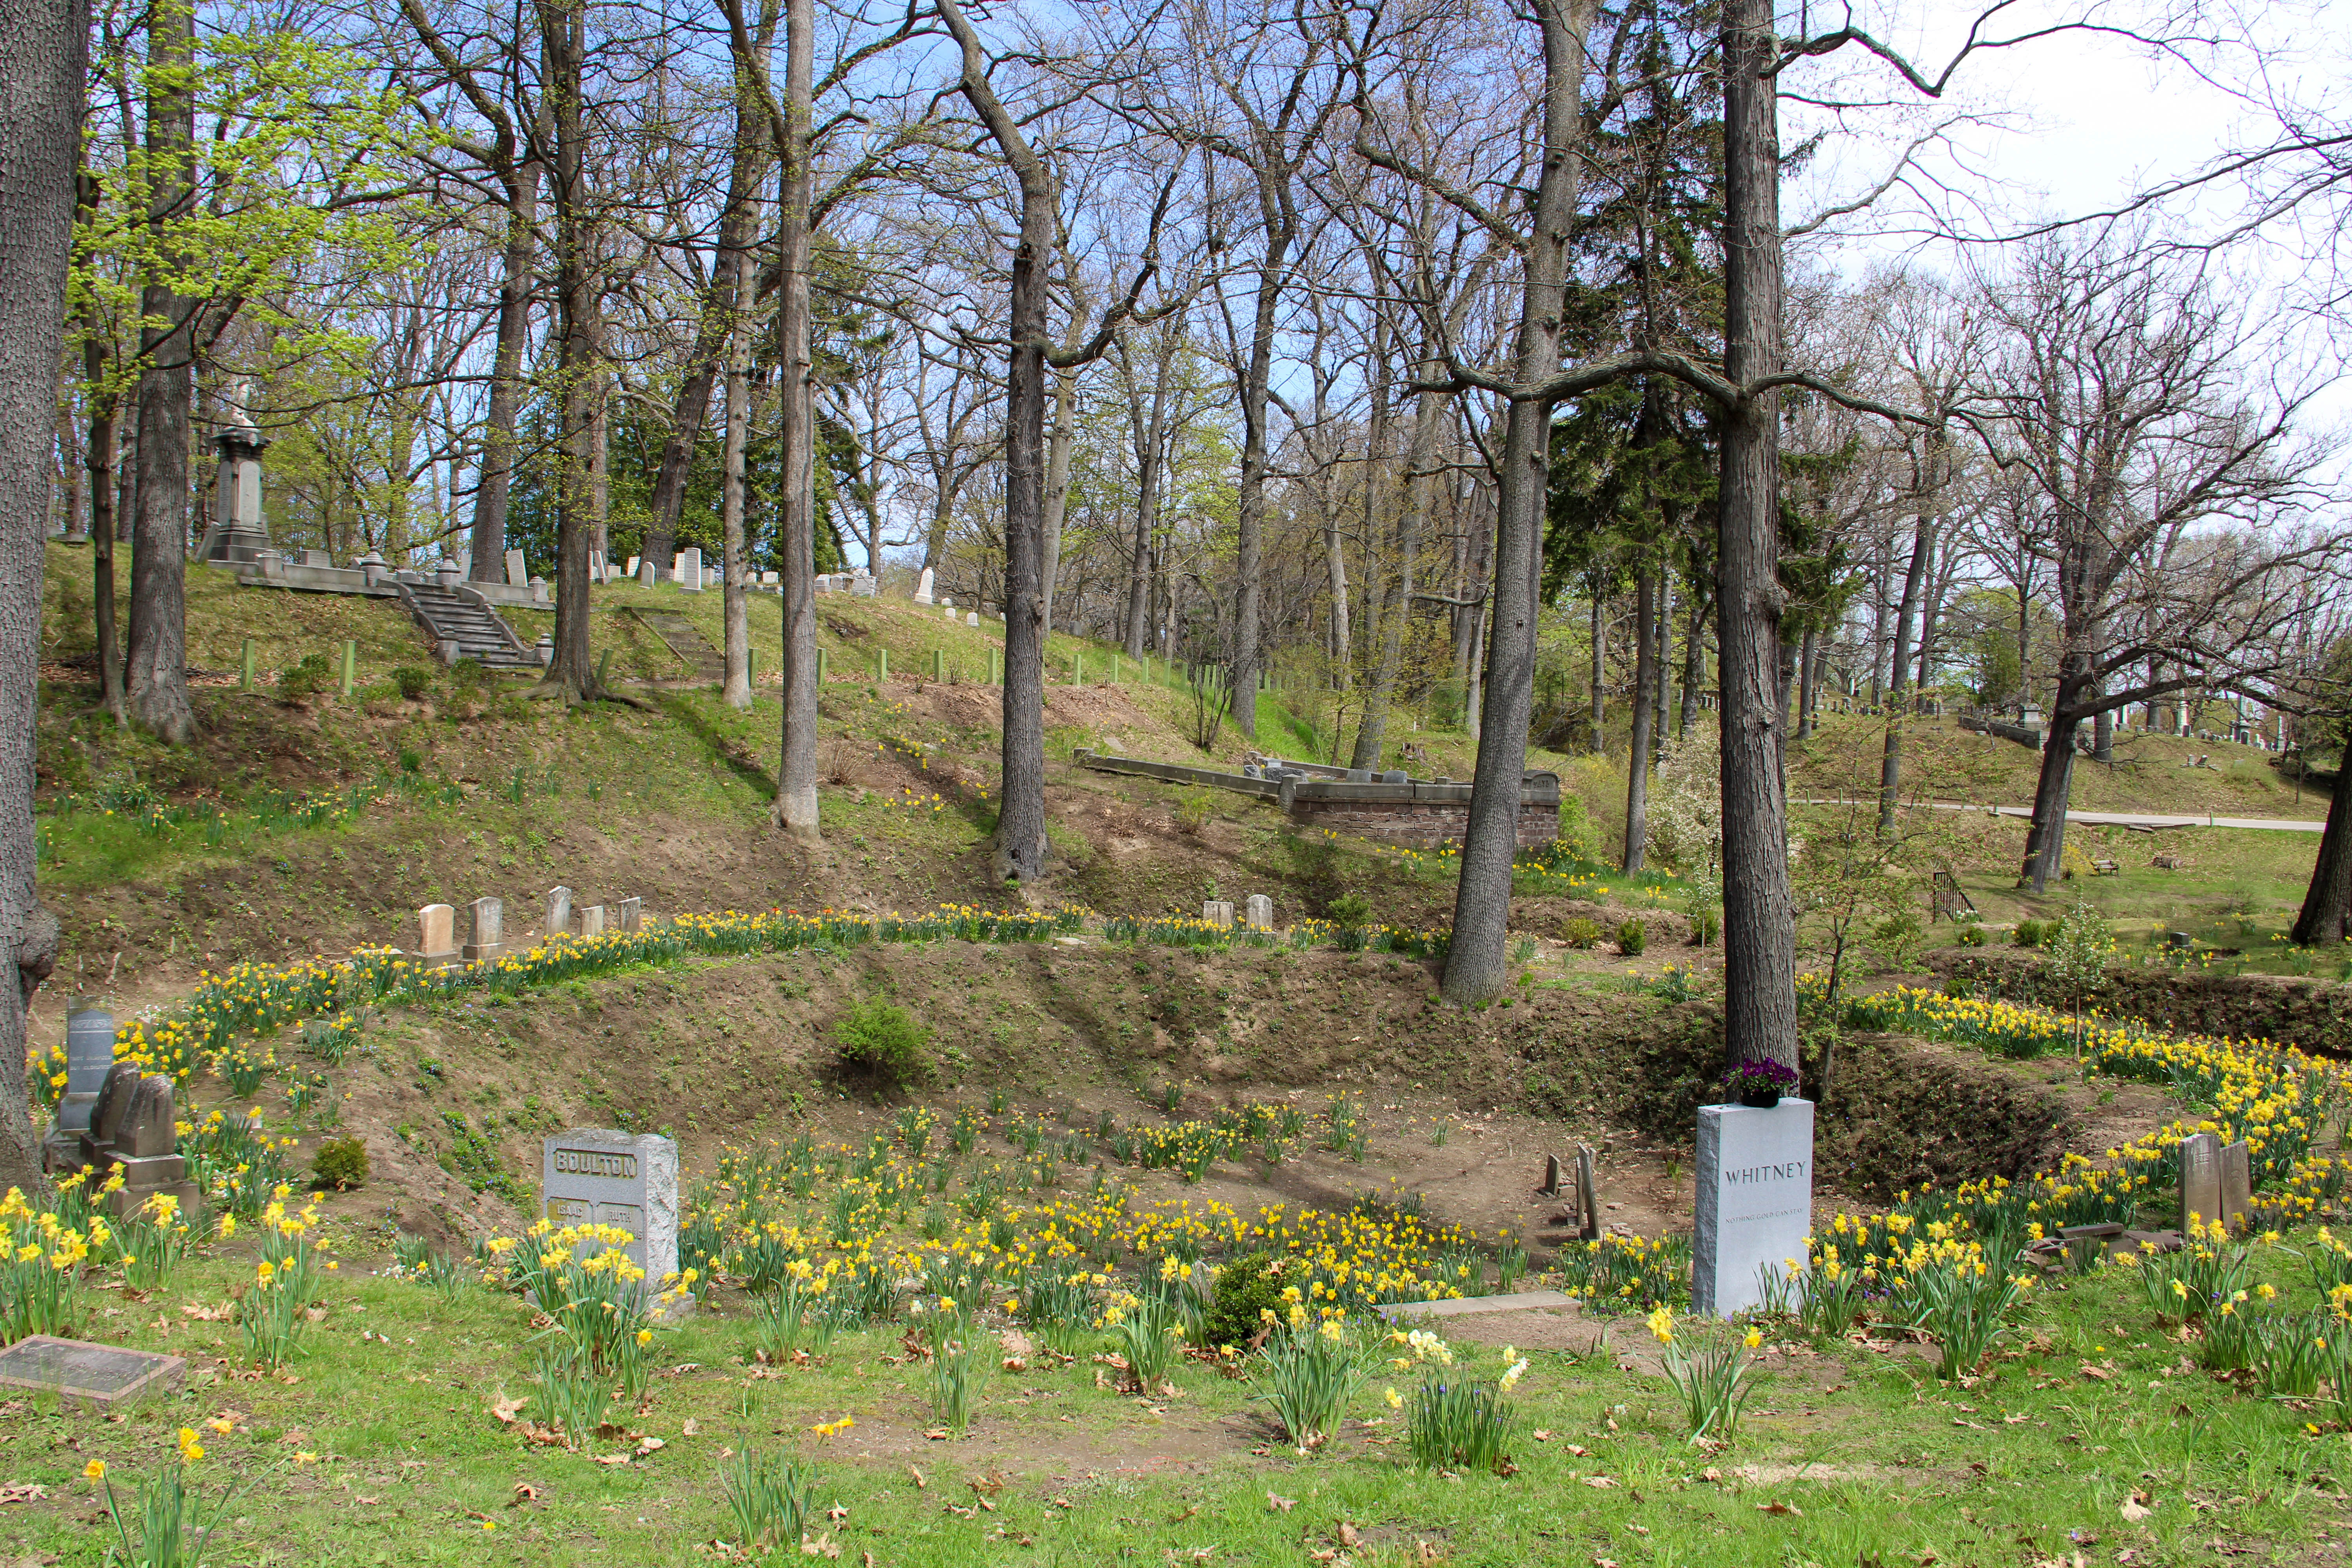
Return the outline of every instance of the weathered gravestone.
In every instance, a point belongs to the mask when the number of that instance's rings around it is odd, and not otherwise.
[[[102,1011],[86,1008],[70,1013],[68,1022],[68,1079],[53,1128],[45,1144],[45,1165],[51,1171],[68,1170],[79,1163],[79,1136],[90,1129],[100,1093],[112,1068],[116,1028],[111,1016]]]
[[[1273,902],[1269,896],[1262,894],[1250,894],[1244,903],[1245,923],[1254,930],[1271,931],[1274,925]]]
[[[2250,1145],[2242,1141],[2223,1146],[2220,1152],[2220,1191],[2219,1214],[2225,1227],[2234,1234],[2243,1233],[2253,1227]]]
[[[927,605],[933,603],[933,589],[934,574],[932,567],[925,567],[920,570],[918,584],[912,598],[915,604]]]
[[[698,547],[689,547],[677,556],[677,575],[679,586],[686,591],[701,592],[705,586],[701,550]]]
[[[1811,1230],[1814,1106],[1802,1099],[1785,1099],[1770,1109],[1728,1105],[1702,1106],[1698,1110],[1692,1310],[1700,1315],[1724,1318],[1762,1301],[1762,1271],[1782,1269],[1790,1259],[1803,1260]]]
[[[524,587],[529,584],[530,577],[524,552],[519,549],[509,549],[503,553],[507,585],[514,587]]]
[[[643,559],[637,563],[634,574],[640,586],[652,587],[656,584],[659,576],[657,564],[650,559]]]
[[[2180,1205],[2184,1235],[2193,1234],[2194,1229],[2220,1223],[2222,1214],[2220,1138],[2216,1134],[2201,1132],[2186,1136],[2179,1142]]]
[[[130,1405],[147,1394],[178,1388],[184,1381],[185,1363],[182,1358],[109,1345],[36,1334],[0,1351],[0,1387],[55,1393],[63,1397],[111,1406]]]
[[[176,1134],[173,1080],[166,1074],[142,1076],[131,1063],[118,1063],[110,1072],[95,1111],[92,1129],[79,1137],[79,1162],[99,1181],[119,1169],[123,1183],[108,1202],[116,1215],[128,1214],[159,1193],[175,1196],[184,1210],[197,1198],[194,1185],[186,1181],[186,1159],[175,1152]]]
[[[475,900],[471,905],[471,940],[462,951],[464,959],[468,962],[494,961],[503,956],[505,950],[502,931],[502,900],[493,896]]]
[[[1204,901],[1202,918],[1204,921],[1221,929],[1229,928],[1234,923],[1234,905],[1229,900],[1213,900]]]
[[[616,929],[622,932],[635,933],[642,929],[642,897],[633,896],[618,901],[616,907]]]
[[[415,957],[427,967],[442,967],[457,962],[459,956],[454,928],[455,907],[446,903],[433,903],[418,910],[420,942]]]
[[[125,1061],[113,1064],[103,1080],[93,1110],[89,1128],[79,1136],[77,1148],[77,1163],[84,1166],[98,1163],[120,1131],[141,1077],[138,1066]]]
[[[605,929],[605,905],[584,906],[579,912],[579,933],[583,937],[593,937],[602,935]]]
[[[625,1248],[631,1259],[646,1271],[645,1289],[648,1298],[663,1289],[663,1280],[677,1269],[678,1165],[677,1144],[667,1137],[577,1127],[545,1141],[542,1176],[545,1216],[557,1226],[605,1226],[627,1231],[633,1239]]]
[[[567,886],[559,885],[548,893],[548,913],[545,934],[551,937],[568,932],[571,928],[572,890]]]

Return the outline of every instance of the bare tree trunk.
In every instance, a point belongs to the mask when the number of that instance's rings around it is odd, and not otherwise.
[[[814,0],[790,0],[786,8],[786,84],[780,258],[782,287],[779,324],[783,348],[780,388],[784,474],[778,509],[783,625],[781,758],[774,820],[794,841],[812,846],[819,839],[817,735],[819,716],[818,655],[814,605],[814,415],[810,296]],[[878,558],[870,563],[878,575]]]
[[[1630,877],[1643,868],[1646,843],[1646,800],[1654,739],[1654,708],[1648,698],[1656,671],[1657,573],[1646,563],[1636,575],[1636,699],[1632,706],[1625,835],[1622,870]]]
[[[591,488],[592,442],[598,422],[603,377],[595,351],[601,337],[593,267],[594,236],[583,162],[585,130],[583,104],[585,0],[536,0],[541,37],[542,76],[553,144],[550,176],[557,234],[557,594],[552,660],[540,689],[570,703],[596,694],[589,642],[589,560],[593,525]]]
[[[1777,580],[1779,505],[1778,394],[1748,395],[1723,412],[1717,563],[1725,929],[1726,1044],[1728,1060],[1771,1059],[1793,1070],[1797,1063],[1794,904],[1789,872],[1779,662],[1785,595]],[[1782,282],[1772,15],[1769,0],[1727,0],[1722,20],[1726,134],[1725,369],[1734,385],[1747,387],[1780,368]]]
[[[0,7],[0,100],[7,108],[0,117],[0,942],[14,960],[14,984],[0,984],[0,1185],[45,1194],[37,1134],[29,1119],[26,1076],[27,1020],[32,995],[56,963],[58,923],[36,896],[37,845],[34,814],[37,681],[49,476],[47,440],[56,415],[84,98],[89,24],[86,6],[63,0],[7,0]]]
[[[1923,507],[1915,520],[1913,548],[1897,608],[1894,631],[1889,700],[1885,715],[1877,829],[1882,836],[1892,835],[1901,784],[1904,726],[1909,706],[1907,694],[1911,679],[1912,628],[1925,594],[1927,573],[1932,561],[1936,529],[1932,514]],[[1940,448],[1940,439],[1932,444]]]
[[[152,224],[158,232],[158,255],[142,290],[142,351],[148,367],[142,378],[125,703],[133,721],[171,744],[184,744],[197,731],[185,673],[184,580],[189,489],[188,460],[194,303],[175,293],[176,247],[162,241],[165,225],[185,216],[194,198],[192,172],[194,112],[191,75],[194,55],[193,12],[183,0],[170,0],[151,11],[149,39],[150,76],[147,132]]]
[[[1596,588],[1591,596],[1589,612],[1591,669],[1589,720],[1591,731],[1591,752],[1595,756],[1605,754],[1605,646],[1607,621],[1603,596]]]
[[[1654,707],[1652,729],[1654,752],[1662,746],[1670,732],[1668,726],[1669,689],[1672,683],[1672,641],[1674,574],[1670,563],[1662,562],[1657,576],[1656,645],[1654,672]]]
[[[1385,728],[1401,658],[1403,620],[1410,603],[1410,584],[1400,574],[1396,595],[1379,609],[1375,626],[1367,628],[1367,637],[1377,637],[1371,679],[1365,694],[1349,764],[1353,769],[1377,769],[1381,764]],[[1390,402],[1389,345],[1394,337],[1385,325],[1376,338],[1371,410],[1364,469],[1368,613],[1375,608],[1378,574],[1368,569],[1374,541],[1383,535],[1382,520],[1395,500],[1387,456]],[[1420,441],[1423,425],[1433,423],[1435,416],[1416,411],[1414,442]],[[1400,521],[1399,546],[1412,525],[1410,521]]]
[[[2045,732],[2034,804],[2034,811],[2019,885],[2040,894],[2062,869],[2067,806],[2076,752],[2075,740],[2079,721],[2063,720],[2055,704]]]
[[[505,533],[516,455],[516,424],[522,399],[522,363],[530,333],[530,303],[536,284],[537,214],[541,169],[535,160],[521,163],[507,188],[506,241],[502,248],[500,295],[479,473],[471,521],[470,578],[478,582],[504,582]]]
[[[1531,394],[1559,367],[1568,247],[1577,198],[1577,151],[1584,132],[1579,98],[1586,58],[1585,38],[1597,16],[1593,0],[1556,0],[1538,12],[1545,66],[1543,162],[1523,254],[1525,277],[1513,374],[1523,392],[1509,403],[1499,483],[1494,573],[1494,605],[1482,725],[1442,994],[1458,1005],[1486,1000],[1504,986],[1507,973],[1507,925],[1532,700],[1542,527],[1546,507],[1551,400]]]
[[[85,302],[80,321],[88,418],[84,456],[90,508],[89,539],[92,552],[93,634],[98,656],[101,702],[120,725],[125,722],[122,658],[117,616],[115,570],[118,418],[121,390],[116,380],[115,351],[111,333],[102,329],[94,298]],[[101,192],[96,179],[84,173],[77,176],[77,214],[84,226],[94,220]]]
[[[1324,531],[1327,578],[1331,606],[1330,621],[1335,689],[1344,693],[1352,683],[1352,637],[1349,602],[1349,584],[1341,537],[1336,515],[1327,515]]]
[[[1050,640],[1055,622],[1054,606],[1060,568],[1063,530],[1066,521],[1075,434],[1074,410],[1076,371],[1059,372],[1055,377],[1053,415],[1047,449],[1044,526],[1044,555],[1041,593],[1044,607],[1044,637]]]
[[[2341,943],[2347,937],[2347,920],[2352,920],[2352,744],[2347,744],[2338,763],[2325,828],[2312,878],[2292,933],[2292,941],[2302,946]]]
[[[1797,676],[1797,737],[1809,738],[1813,731],[1813,719],[1817,699],[1816,680],[1817,664],[1815,656],[1818,632],[1809,626],[1802,634],[1798,647]]]
[[[1704,627],[1703,597],[1694,591],[1687,598],[1685,608],[1686,620],[1684,647],[1684,672],[1676,734],[1686,739],[1698,710],[1698,689],[1705,679],[1703,647]]]
[[[750,679],[745,523],[745,453],[750,425],[751,368],[750,327],[745,310],[734,310],[727,348],[726,404],[722,483],[722,605],[724,671],[722,699],[730,708],[748,709],[753,700]],[[750,252],[739,251],[729,260],[738,273],[729,294],[738,302],[747,300],[750,290]]]

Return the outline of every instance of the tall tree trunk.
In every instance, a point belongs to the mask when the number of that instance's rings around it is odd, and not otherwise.
[[[536,0],[541,37],[543,82],[553,145],[550,182],[556,219],[558,437],[556,441],[557,593],[552,659],[541,690],[571,703],[596,694],[589,645],[589,560],[593,529],[590,446],[596,426],[603,375],[597,362],[598,307],[593,269],[594,232],[584,166],[583,69],[585,0]]]
[[[1334,689],[1344,693],[1352,684],[1352,631],[1349,601],[1349,584],[1341,535],[1336,513],[1326,513],[1324,531],[1327,584],[1331,605],[1330,620]]]
[[[184,574],[187,547],[189,484],[188,459],[194,303],[173,291],[181,260],[165,226],[186,218],[194,198],[192,168],[194,114],[192,76],[194,55],[193,11],[185,0],[162,0],[150,14],[148,147],[152,226],[157,231],[156,259],[142,289],[143,373],[125,701],[132,720],[172,745],[186,742],[197,730],[185,676]]]
[[[1582,121],[1580,103],[1587,34],[1595,21],[1595,0],[1554,0],[1538,9],[1545,68],[1543,161],[1523,254],[1525,273],[1513,375],[1521,389],[1509,405],[1500,475],[1494,571],[1494,605],[1483,717],[1442,994],[1458,1005],[1486,1000],[1504,986],[1507,973],[1507,925],[1531,708],[1551,403],[1533,394],[1559,366],[1568,247],[1576,204]]]
[[[2325,828],[2312,878],[2292,933],[2292,941],[2302,946],[2340,943],[2347,939],[2347,920],[2352,920],[2352,743],[2347,743],[2337,767]]]
[[[471,520],[470,575],[475,582],[503,583],[506,527],[517,448],[516,427],[523,393],[522,362],[530,336],[531,299],[536,286],[537,214],[541,171],[534,159],[519,164],[506,188],[506,237],[502,249],[499,301],[479,474]]]
[[[1932,511],[1922,506],[1915,519],[1913,548],[1905,577],[1894,630],[1889,700],[1885,721],[1877,829],[1882,836],[1892,835],[1901,785],[1904,727],[1910,705],[1907,696],[1911,679],[1912,630],[1926,591],[1927,574],[1932,562],[1936,529]],[[1931,449],[1940,449],[1940,437],[1931,438]]]
[[[1055,373],[1054,379],[1053,415],[1048,440],[1044,510],[1044,551],[1041,593],[1044,608],[1043,637],[1050,640],[1055,622],[1054,607],[1060,570],[1063,531],[1066,520],[1075,435],[1074,407],[1076,370]]]
[[[1817,668],[1816,651],[1818,632],[1809,625],[1800,637],[1797,653],[1797,736],[1801,739],[1811,736],[1817,699]]]
[[[1143,509],[1139,506],[1127,598],[1124,650],[1128,658],[1140,659],[1151,649],[1150,620],[1153,599],[1152,585],[1152,545],[1150,525]]]
[[[79,322],[89,422],[84,456],[91,515],[89,534],[92,555],[93,624],[102,704],[120,724],[125,722],[122,658],[117,618],[115,570],[118,417],[121,395],[113,336],[101,321],[95,299],[86,300]],[[93,222],[102,193],[97,179],[86,174],[77,175],[77,216],[84,226]]]
[[[2045,890],[2049,881],[2061,873],[2071,778],[2076,755],[2075,736],[2080,721],[2070,718],[2061,720],[2061,708],[2054,708],[2045,731],[2033,811],[2019,886],[2029,886],[2038,894]]]
[[[89,22],[86,6],[65,0],[7,0],[0,7],[0,942],[15,960],[14,984],[0,984],[0,1185],[44,1194],[39,1138],[27,1115],[26,1026],[32,994],[57,960],[59,926],[36,896],[37,842],[34,817],[37,680],[49,477],[48,437],[56,414],[85,87]]]
[[[1384,321],[1375,342],[1372,400],[1364,468],[1365,498],[1366,609],[1373,623],[1365,629],[1376,650],[1349,763],[1351,769],[1378,769],[1400,657],[1403,613],[1410,600],[1393,597],[1383,606],[1376,591],[1380,574],[1370,568],[1375,541],[1384,536],[1383,521],[1394,500],[1387,456],[1390,402],[1389,347],[1394,337]],[[1416,413],[1415,439],[1423,418]]]
[[[1654,704],[1652,729],[1654,755],[1670,733],[1668,726],[1669,689],[1672,683],[1672,643],[1674,574],[1668,564],[1662,563],[1657,575],[1656,635],[1656,646],[1654,670]],[[1670,521],[1667,531],[1670,538],[1673,531]]]
[[[1705,599],[1695,588],[1686,597],[1684,650],[1684,670],[1676,732],[1678,737],[1686,738],[1698,710],[1698,689],[1705,678],[1703,646]]]
[[[781,386],[783,472],[779,505],[778,548],[781,552],[783,631],[781,757],[775,821],[796,842],[814,845],[819,836],[817,742],[819,655],[814,608],[814,405],[810,296],[814,0],[788,0],[786,10],[786,79],[780,259],[782,274],[779,328],[783,346]],[[868,564],[878,574],[878,557]]]
[[[1267,184],[1275,175],[1260,170],[1261,206],[1266,251],[1258,275],[1249,356],[1242,381],[1241,412],[1244,424],[1244,447],[1236,502],[1235,620],[1233,651],[1233,721],[1245,737],[1255,739],[1255,673],[1260,655],[1262,539],[1265,483],[1269,468],[1266,426],[1276,311],[1286,272],[1287,251],[1295,234],[1296,218],[1286,220],[1286,203],[1278,202]]]
[[[1589,721],[1591,731],[1591,753],[1597,756],[1606,754],[1605,706],[1607,614],[1603,595],[1596,585],[1591,598],[1589,613],[1591,669]]]
[[[1749,395],[1722,413],[1717,583],[1725,928],[1726,1045],[1728,1061],[1772,1059],[1794,1071],[1797,1062],[1794,901],[1789,875],[1780,665],[1784,594],[1777,579],[1779,504],[1778,394]],[[1725,68],[1725,369],[1733,384],[1745,387],[1780,368],[1782,279],[1774,41],[1769,0],[1727,0],[1721,23]]]
[[[722,543],[723,700],[730,707],[747,710],[751,704],[747,595],[745,458],[750,422],[751,374],[751,331],[746,310],[735,310],[727,350],[726,404],[722,483]],[[750,291],[750,252],[739,251],[730,261],[738,270],[730,296],[739,302],[746,300]]]
[[[1627,775],[1628,780],[1622,871],[1630,877],[1643,868],[1646,843],[1646,800],[1654,741],[1654,709],[1649,697],[1656,671],[1657,573],[1646,564],[1638,572],[1636,585],[1636,665]]]

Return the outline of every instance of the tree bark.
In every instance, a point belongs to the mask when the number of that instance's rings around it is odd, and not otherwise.
[[[1591,732],[1591,753],[1597,756],[1605,754],[1605,689],[1606,672],[1605,646],[1607,621],[1604,597],[1596,585],[1591,599],[1589,616],[1591,668],[1589,718]]]
[[[1044,508],[1044,544],[1041,593],[1044,608],[1043,637],[1050,640],[1055,622],[1054,606],[1058,579],[1075,438],[1074,407],[1076,371],[1060,372],[1054,376],[1053,416],[1048,443]]]
[[[537,214],[541,171],[537,161],[524,161],[506,184],[507,232],[501,258],[501,279],[495,345],[485,423],[480,472],[472,510],[470,576],[475,582],[504,583],[505,535],[517,450],[516,427],[523,394],[522,363],[530,335],[530,301],[536,286]]]
[[[6,0],[1,4],[0,112],[0,939],[15,960],[14,984],[0,984],[0,1188],[15,1185],[37,1196],[47,1191],[26,1093],[26,1026],[32,996],[57,960],[59,925],[37,900],[35,821],[37,698],[50,469],[47,440],[56,416],[85,84],[89,21],[86,6],[68,0]]]
[[[2347,937],[2347,920],[2352,920],[2352,743],[2347,743],[2338,763],[2325,828],[2313,875],[2292,933],[2292,941],[2304,946],[2342,942]]]
[[[814,0],[789,0],[785,11],[786,43],[785,130],[780,153],[783,162],[780,244],[782,289],[779,326],[783,347],[780,393],[784,469],[778,517],[783,626],[781,759],[774,821],[790,837],[805,846],[819,841],[817,736],[819,716],[818,653],[814,606],[814,405],[811,320],[811,218],[814,191],[811,141],[814,96]],[[868,565],[878,574],[878,558]]]
[[[722,605],[724,676],[721,699],[730,707],[748,710],[753,700],[750,679],[745,522],[745,453],[750,426],[751,369],[750,327],[744,310],[733,311],[727,350],[726,405],[722,484]],[[748,251],[740,251],[729,260],[738,274],[729,293],[734,300],[742,300],[750,291],[750,258]]]
[[[1907,695],[1911,681],[1912,630],[1925,594],[1926,581],[1932,560],[1936,528],[1932,513],[1923,507],[1915,519],[1913,550],[1905,578],[1894,629],[1889,699],[1885,721],[1877,829],[1882,837],[1892,835],[1901,785],[1904,727],[1909,705]],[[1931,447],[1940,447],[1940,437],[1931,437]]]
[[[2044,891],[2049,881],[2063,871],[2063,852],[2079,720],[2063,717],[2056,704],[2045,731],[2032,816],[2019,886],[2030,886],[2036,894]]]
[[[591,448],[604,379],[595,351],[601,336],[593,259],[594,227],[584,167],[583,70],[585,0],[537,0],[542,52],[542,75],[552,142],[551,192],[557,221],[557,593],[552,659],[541,690],[572,703],[597,694],[589,646],[589,561],[593,526]]]
[[[1645,564],[1636,575],[1636,700],[1633,703],[1625,827],[1622,871],[1630,877],[1643,869],[1646,842],[1646,800],[1654,741],[1654,710],[1648,698],[1656,673],[1657,573]]]
[[[1771,1059],[1794,1071],[1799,1058],[1795,1000],[1795,910],[1788,867],[1783,721],[1780,688],[1780,624],[1786,597],[1777,579],[1780,459],[1777,392],[1747,395],[1722,413],[1717,563],[1725,929],[1726,1046],[1728,1061]],[[1725,69],[1725,370],[1734,385],[1745,388],[1780,368],[1782,282],[1772,12],[1768,0],[1727,0],[1721,25]]]
[[[121,395],[113,337],[101,321],[94,300],[89,300],[79,321],[88,420],[84,455],[90,509],[89,540],[92,552],[93,633],[99,662],[101,703],[119,724],[128,721],[124,703],[122,659],[117,616],[115,569],[118,422]],[[77,219],[85,226],[94,220],[101,192],[98,181],[86,173],[77,175]]]
[[[163,237],[168,225],[185,218],[194,199],[193,175],[194,39],[193,12],[184,0],[167,0],[150,14],[150,78],[147,132],[152,226],[158,231],[157,261],[142,289],[142,374],[125,701],[131,720],[170,744],[186,743],[197,728],[186,681],[184,603],[189,500],[188,444],[193,382],[194,301],[176,294],[173,286],[181,258]]]
[[[1797,657],[1797,734],[1799,738],[1810,737],[1812,732],[1817,696],[1817,667],[1816,653],[1818,632],[1809,626],[1799,639]]]
[[[1544,62],[1543,160],[1523,254],[1524,280],[1513,374],[1521,390],[1508,405],[1498,496],[1486,687],[1443,994],[1457,1005],[1486,1000],[1502,988],[1507,978],[1507,925],[1532,700],[1542,529],[1546,507],[1551,400],[1533,392],[1559,367],[1570,231],[1574,220],[1583,125],[1580,101],[1588,35],[1598,9],[1592,0],[1553,0],[1538,9]]]
[[[1374,622],[1365,629],[1376,650],[1370,678],[1365,693],[1349,764],[1352,769],[1380,768],[1386,721],[1401,658],[1403,615],[1410,597],[1391,596],[1384,606],[1377,604],[1379,574],[1370,568],[1374,542],[1383,535],[1382,521],[1394,500],[1388,459],[1390,384],[1387,352],[1394,335],[1384,328],[1375,338],[1372,399],[1364,468],[1366,584],[1367,611]],[[1416,410],[1415,438],[1419,437],[1423,416]],[[1410,591],[1400,576],[1396,586],[1406,595]]]

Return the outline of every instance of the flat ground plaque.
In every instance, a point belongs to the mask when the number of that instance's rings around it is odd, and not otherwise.
[[[185,1363],[182,1358],[110,1345],[33,1335],[0,1351],[0,1387],[54,1391],[67,1396],[103,1405],[129,1404],[148,1394],[178,1387],[184,1378]]]

